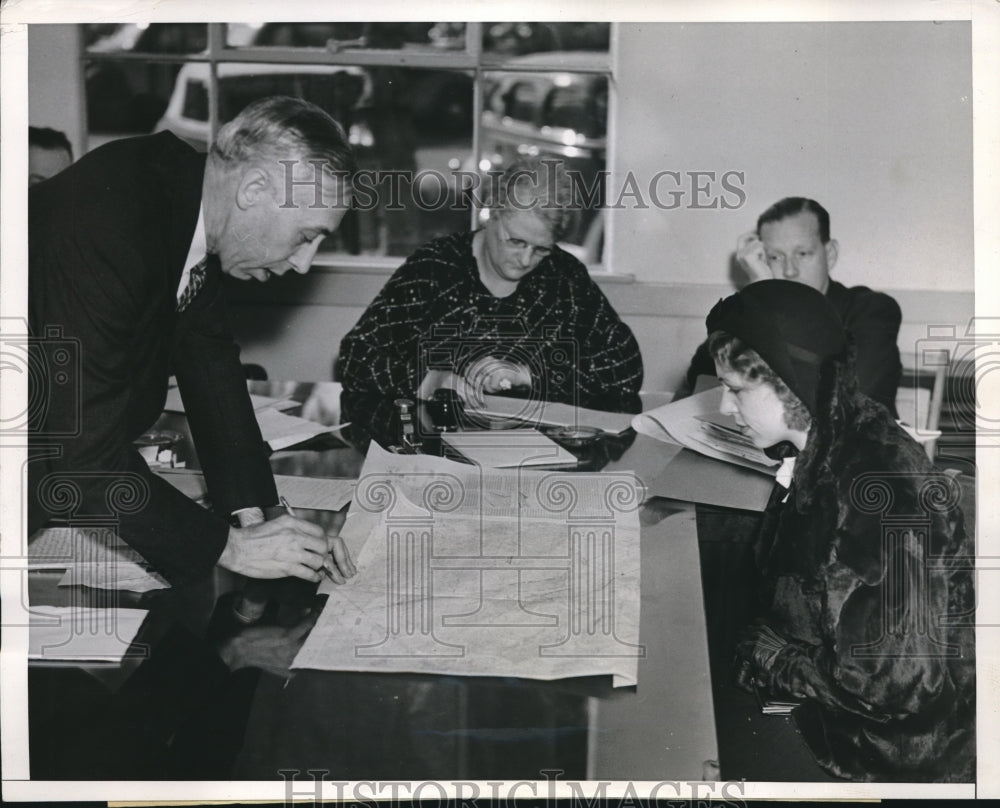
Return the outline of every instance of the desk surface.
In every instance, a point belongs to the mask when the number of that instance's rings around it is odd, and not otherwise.
[[[607,676],[543,682],[524,679],[298,671],[288,680],[287,666],[310,624],[302,612],[314,602],[314,588],[294,580],[267,584],[275,601],[263,624],[240,631],[229,617],[228,599],[239,584],[221,570],[212,581],[196,587],[126,597],[128,604],[150,607],[155,618],[147,638],[152,644],[173,623],[216,646],[236,639],[263,672],[246,688],[247,671],[237,671],[223,687],[221,702],[239,701],[224,720],[231,753],[214,768],[193,762],[183,775],[195,779],[275,779],[280,769],[328,769],[331,777],[349,779],[545,779],[544,770],[561,770],[563,779],[694,780],[718,778],[718,751],[697,535],[693,508],[653,499],[642,508],[642,587],[640,639],[648,654],[640,663],[638,687],[613,689]],[[355,448],[329,444],[321,450],[295,449],[275,453],[271,462],[277,473],[356,477],[364,456]],[[584,468],[631,469],[642,477],[660,471],[666,461],[653,440],[629,438],[603,445],[583,458]],[[51,709],[47,699],[73,697],[49,670],[46,682],[31,688],[32,715]],[[34,602],[58,602],[81,595],[55,589],[52,580],[36,578],[30,594]],[[132,668],[118,674],[101,673],[108,692],[115,695],[129,679]],[[308,386],[261,387],[254,392],[304,397]],[[344,515],[318,512],[327,527],[337,527]],[[33,739],[32,750],[44,748],[45,738]],[[56,762],[46,776],[63,777]],[[171,776],[167,770],[159,774],[141,770],[144,777]],[[189,729],[178,737],[197,737],[199,732]],[[177,720],[188,720],[181,702]],[[208,717],[192,715],[194,725]]]

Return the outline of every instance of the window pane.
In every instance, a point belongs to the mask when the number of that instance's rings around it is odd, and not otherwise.
[[[208,149],[213,103],[223,124],[256,98],[278,94],[297,95],[316,102],[344,124],[364,172],[354,210],[337,237],[323,247],[352,254],[404,256],[430,238],[469,227],[472,207],[481,205],[482,193],[473,193],[471,175],[503,168],[519,155],[559,156],[573,173],[582,209],[566,244],[589,262],[600,261],[606,142],[610,23],[483,23],[484,55],[504,57],[504,68],[481,72],[483,107],[479,155],[472,155],[474,73],[458,69],[326,64],[325,52],[357,48],[464,53],[466,23],[320,23],[234,23],[223,26],[227,48],[292,47],[316,54],[316,64],[218,63],[220,97],[210,98],[208,63],[183,63],[184,55],[205,53],[208,25],[187,23],[146,25],[98,24],[83,26],[86,54],[138,53],[179,54],[177,64],[85,58],[91,147],[110,138],[170,129],[200,150]]]
[[[287,47],[340,50],[347,49],[401,49],[433,52],[465,50],[465,23],[408,22],[404,23],[344,22],[312,22],[306,23],[270,22],[256,25],[227,24],[226,43],[228,47]]]
[[[119,61],[91,60],[84,63],[87,118],[90,138],[88,149],[114,137],[143,134],[153,131],[165,113],[181,67],[181,63],[155,63],[136,61]]]
[[[599,262],[603,237],[603,217],[600,210],[604,203],[608,82],[606,75],[554,71],[514,72],[489,71],[485,74],[484,107],[481,123],[479,168],[481,173],[503,170],[520,156],[540,156],[561,159],[571,174],[581,207],[576,223],[566,238],[566,246],[587,262]]]
[[[323,251],[356,254],[405,256],[430,238],[469,228],[470,203],[458,191],[453,170],[472,166],[472,75],[461,71],[322,65],[243,63],[219,63],[218,68],[220,95],[218,106],[220,123],[226,123],[253,100],[272,95],[289,95],[306,98],[326,110],[345,127],[363,173],[356,199],[356,209],[348,215],[339,233],[323,242]],[[199,150],[207,150],[209,141],[209,66],[205,63],[188,63],[177,74],[175,96],[159,127],[169,129]]]
[[[198,54],[207,50],[207,23],[154,23],[150,24],[84,24],[84,40],[86,51],[90,53],[105,53],[126,52],[160,54]]]
[[[354,254],[406,256],[431,238],[470,228],[471,205],[460,192],[454,170],[472,167],[473,76],[461,71],[388,67],[365,67],[370,83],[370,92],[357,109],[357,121],[365,127],[365,141],[358,150],[359,163],[366,176],[363,180],[371,189],[366,195],[356,194],[356,218],[353,211],[341,229],[339,243],[323,246]]]
[[[610,39],[610,23],[601,22],[554,23],[548,22],[498,22],[483,24],[483,49],[485,53],[510,56],[553,51],[579,51],[608,52]]]

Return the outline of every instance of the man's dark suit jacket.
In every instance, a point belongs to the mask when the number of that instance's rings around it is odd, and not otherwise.
[[[864,286],[848,287],[831,279],[825,295],[839,315],[846,330],[853,335],[857,350],[856,371],[861,392],[886,406],[893,416],[897,416],[895,400],[902,373],[902,368],[897,342],[901,319],[901,311],[894,298]],[[709,353],[706,340],[698,349],[691,362],[686,379],[689,390],[693,390],[698,375],[715,376],[715,365]]]
[[[149,471],[132,442],[153,425],[164,406],[169,374],[175,373],[216,514],[227,514],[242,507],[274,505],[276,493],[263,442],[250,403],[236,345],[228,327],[218,260],[210,261],[207,282],[184,313],[176,312],[176,293],[198,217],[206,159],[169,133],[112,142],[94,151],[57,176],[31,189],[29,208],[29,318],[39,372],[30,379],[29,531],[53,517],[118,516],[118,533],[172,583],[186,582],[208,575],[226,544],[229,520],[204,509]],[[56,361],[60,343],[79,356],[79,371]]]

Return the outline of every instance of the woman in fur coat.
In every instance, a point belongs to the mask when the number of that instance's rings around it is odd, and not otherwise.
[[[766,279],[718,302],[707,318],[711,352],[724,389],[721,411],[733,415],[747,439],[784,461],[755,546],[762,613],[736,646],[738,684],[776,698],[803,700],[792,715],[820,765],[837,776],[860,781],[973,781],[975,773],[975,729],[973,541],[964,528],[958,484],[930,464],[920,446],[897,425],[886,409],[857,391],[848,339],[834,311],[819,292],[796,282]]]

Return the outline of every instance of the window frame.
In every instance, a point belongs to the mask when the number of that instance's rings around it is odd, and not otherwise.
[[[612,115],[616,105],[614,71],[618,38],[617,23],[610,22],[609,48],[605,60],[588,52],[588,59],[565,58],[553,67],[515,63],[519,57],[490,53],[482,48],[484,23],[466,21],[465,49],[439,52],[395,49],[347,48],[337,51],[318,48],[282,46],[226,46],[226,22],[207,22],[207,48],[201,52],[188,54],[123,51],[87,52],[83,25],[79,26],[81,68],[85,73],[86,64],[95,62],[204,63],[209,64],[209,99],[220,99],[218,68],[219,63],[315,64],[337,66],[390,66],[411,68],[463,70],[472,73],[473,85],[472,155],[480,156],[485,77],[488,72],[525,73],[554,72],[597,73],[606,75],[608,80],[607,145],[606,170],[610,171],[612,146]],[[347,255],[343,253],[318,253],[314,262],[315,270],[391,273],[406,256]],[[592,275],[615,276],[607,260],[609,240],[607,222],[605,228],[605,246],[602,262],[587,265]],[[220,126],[218,104],[210,100],[208,105],[209,143],[214,142]],[[474,206],[470,214],[469,228],[476,228],[478,211]]]

